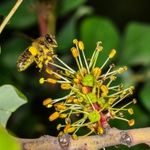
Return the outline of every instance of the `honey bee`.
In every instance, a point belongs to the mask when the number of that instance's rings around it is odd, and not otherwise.
[[[22,71],[26,70],[34,61],[36,63],[38,68],[40,68],[40,71],[43,67],[43,66],[48,64],[48,62],[52,61],[52,57],[54,54],[54,48],[56,48],[58,46],[54,36],[48,34],[44,35],[46,36],[40,37],[36,39],[32,42],[31,46],[30,46],[20,55],[18,59],[17,64],[18,71]]]

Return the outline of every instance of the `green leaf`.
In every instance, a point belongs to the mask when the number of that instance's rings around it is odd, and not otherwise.
[[[98,41],[102,41],[104,47],[104,51],[101,52],[97,64],[100,65],[105,61],[109,53],[112,48],[116,48],[118,47],[119,39],[119,35],[117,30],[113,24],[112,22],[107,19],[98,17],[92,17],[85,19],[81,24],[80,33],[81,31],[81,38],[83,41],[85,45],[85,52],[87,57],[90,58],[96,46],[96,44]]]
[[[11,136],[6,132],[4,128],[0,126],[0,150],[7,150],[11,149],[12,150],[21,150],[21,146],[17,141],[14,137],[13,139],[12,136]]]
[[[68,49],[71,44],[73,39],[75,38],[76,34],[75,32],[77,31],[75,30],[76,20],[73,18],[71,18],[61,30],[58,35],[57,38],[58,43],[59,47],[58,46],[59,50],[63,51],[62,50],[64,51],[62,52],[67,51],[68,51]]]
[[[100,120],[100,115],[98,111],[94,110],[95,111],[90,112],[88,116],[89,119],[91,123],[92,123],[96,122]]]
[[[140,100],[141,102],[148,111],[150,112],[150,81],[146,83],[140,93]]]
[[[8,120],[12,113],[13,112],[17,109],[17,108],[26,103],[27,98],[13,86],[11,85],[4,85],[0,87],[0,115],[1,113],[0,118],[0,123],[5,127]]]
[[[119,57],[121,57],[120,62],[122,64],[134,65],[139,64],[146,65],[150,64],[150,52],[149,54],[150,46],[150,41],[149,43],[150,37],[150,26],[145,24],[137,23],[130,23],[127,27],[125,33],[124,39],[123,42],[122,55]]]
[[[25,0],[20,6],[12,17],[9,22],[8,27],[19,28],[25,28],[30,26],[36,23],[37,21],[37,17],[35,12],[36,11],[32,9],[32,5],[31,5],[34,0],[32,0],[32,3],[31,0]],[[6,16],[7,16],[10,11],[15,3],[13,3],[9,1],[7,2],[6,2],[1,6],[0,13],[1,13]]]
[[[66,51],[68,51],[69,48],[72,44],[73,39],[76,38],[76,32],[77,34],[76,27],[77,21],[78,19],[86,14],[88,14],[92,12],[92,11],[89,7],[85,7],[81,6],[83,7],[79,7],[76,12],[72,17],[72,18],[67,21],[69,22],[66,22],[66,23],[61,29],[57,37],[57,41],[59,46],[58,49],[58,51],[59,49],[61,53],[62,51],[63,49],[63,52]]]
[[[82,5],[82,4],[86,2],[86,0],[62,0],[62,2],[58,9],[59,9],[59,15],[63,16],[70,12],[71,11]]]

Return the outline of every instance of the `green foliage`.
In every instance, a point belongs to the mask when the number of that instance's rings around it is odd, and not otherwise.
[[[59,10],[59,15],[63,16],[70,12],[71,11],[77,8],[83,4],[83,2],[84,4],[86,0],[62,0],[62,2],[60,6],[61,6],[60,8],[58,4]]]
[[[76,39],[77,33],[77,32],[76,28],[78,20],[85,15],[90,14],[92,13],[92,9],[88,8],[90,7],[80,6],[76,11],[74,15],[73,14],[72,18],[69,19],[61,29],[57,36],[58,45],[60,46],[58,48],[61,52],[63,49],[63,53],[65,51],[67,52],[72,43],[72,41],[75,37]]]
[[[20,145],[17,141],[17,140],[11,137],[5,130],[1,125],[0,127],[0,149],[3,150],[9,150],[11,147],[11,150],[21,150],[21,146]]]
[[[81,38],[85,44],[85,52],[88,58],[90,57],[93,51],[93,47],[96,47],[96,42],[98,41],[102,41],[104,47],[104,51],[100,54],[100,59],[99,57],[98,65],[102,65],[100,64],[105,61],[107,56],[108,56],[108,52],[113,48],[118,48],[119,42],[119,36],[118,32],[116,28],[111,21],[105,18],[97,17],[93,16],[89,18],[86,18],[81,24],[80,30]]]
[[[150,46],[149,42],[150,36],[150,26],[145,24],[137,23],[130,23],[127,27],[125,33],[124,39],[123,42],[122,55],[122,59],[119,60],[121,64],[134,65],[138,64],[145,65],[149,65],[150,63],[150,53],[149,55]]]
[[[140,93],[140,101],[146,109],[150,112],[150,81],[146,83],[142,89]]]
[[[11,115],[17,108],[26,103],[26,99],[27,100],[25,96],[18,90],[13,86],[11,85],[4,85],[0,87],[0,115],[1,113],[0,118],[0,123],[5,127],[8,120]]]

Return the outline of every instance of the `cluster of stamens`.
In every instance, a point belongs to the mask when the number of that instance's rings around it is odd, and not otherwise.
[[[48,79],[42,78],[38,81],[42,84],[46,82],[53,84],[59,83],[62,90],[68,90],[68,94],[66,96],[56,99],[48,98],[43,101],[43,105],[49,108],[54,107],[56,111],[49,116],[49,120],[52,121],[56,120],[57,118],[61,118],[65,120],[63,124],[57,124],[57,130],[60,130],[60,135],[66,133],[70,133],[75,140],[77,137],[77,132],[82,128],[86,128],[88,132],[84,135],[89,135],[93,133],[100,134],[104,134],[105,129],[109,127],[109,123],[108,123],[110,119],[117,119],[125,121],[131,126],[134,125],[134,119],[129,120],[124,117],[124,113],[125,111],[132,115],[134,113],[132,108],[128,107],[131,103],[136,103],[136,100],[134,99],[120,108],[117,107],[119,103],[126,99],[129,95],[133,94],[134,87],[124,88],[123,84],[115,85],[111,83],[116,80],[118,74],[120,74],[127,70],[126,66],[115,69],[115,65],[111,64],[105,72],[107,65],[108,61],[114,57],[116,53],[115,49],[111,50],[108,57],[104,63],[100,67],[96,66],[97,61],[98,59],[99,53],[103,52],[102,42],[97,42],[96,48],[88,62],[84,52],[84,46],[83,42],[75,39],[74,38],[73,42],[75,46],[70,49],[77,65],[77,71],[69,66],[56,55],[53,55],[53,61],[49,62],[48,64],[55,67],[47,67],[46,72],[51,75]]]

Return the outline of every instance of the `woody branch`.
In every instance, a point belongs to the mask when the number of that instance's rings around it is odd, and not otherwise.
[[[142,143],[144,143],[150,146],[150,127],[146,127],[148,128],[133,129],[129,130],[121,130],[114,128],[109,129],[107,133],[106,134],[101,136],[97,135],[90,136],[84,137],[79,137],[78,140],[73,140],[69,135],[65,135],[61,137],[56,137],[45,135],[39,138],[35,139],[18,139],[21,144],[22,144],[23,150],[68,150],[97,150],[106,147],[118,145],[122,144],[127,146],[129,147]]]

